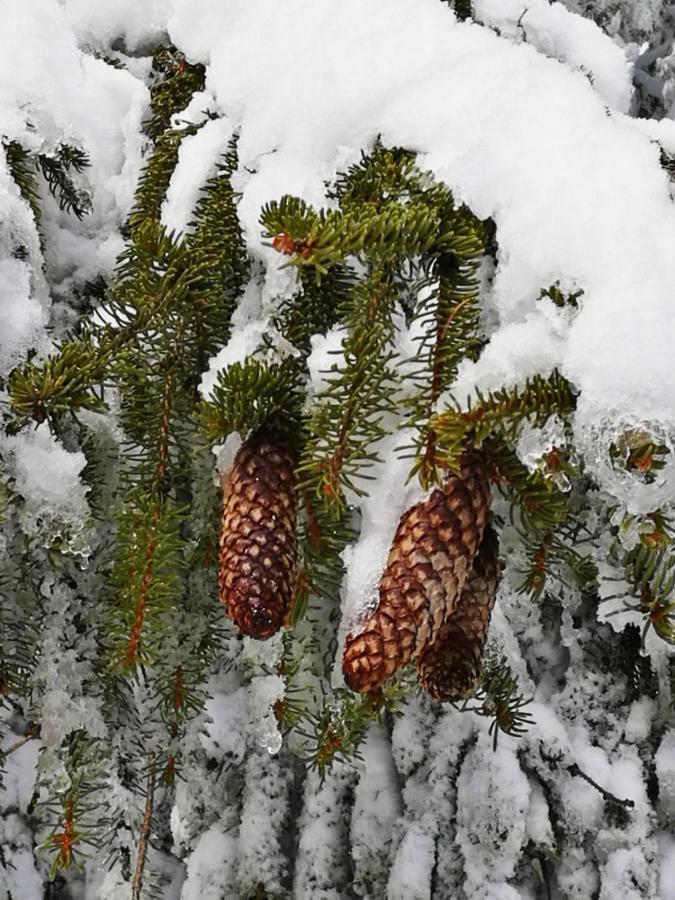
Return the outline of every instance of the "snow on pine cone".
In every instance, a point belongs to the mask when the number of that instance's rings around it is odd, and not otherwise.
[[[435,639],[417,659],[417,668],[421,686],[438,702],[465,699],[473,694],[479,679],[482,665],[482,656],[492,609],[494,604],[499,576],[498,541],[495,531],[488,526],[474,561],[473,568],[463,589],[455,610],[443,625]]]
[[[296,520],[296,504],[293,457],[286,448],[265,435],[256,435],[242,444],[229,471],[222,478],[223,502],[219,554],[219,594],[227,613],[244,635],[263,640],[269,638],[281,628],[289,611],[293,596],[297,553]]]
[[[476,453],[464,453],[460,459],[458,472],[450,474],[442,488],[435,489],[429,498],[406,511],[400,520],[379,586],[379,604],[357,635],[348,634],[342,664],[345,681],[352,690],[363,692],[374,690],[399,669],[420,655],[435,638],[454,609],[471,569],[489,515],[490,493],[487,471],[481,458]]]

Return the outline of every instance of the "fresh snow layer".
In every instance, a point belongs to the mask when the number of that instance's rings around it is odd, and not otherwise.
[[[184,138],[179,149],[178,164],[170,181],[165,200],[162,207],[161,222],[178,235],[188,230],[199,194],[204,185],[215,173],[215,163],[227,149],[232,135],[232,127],[228,119],[216,119],[205,123],[196,134]]]
[[[473,0],[472,8],[475,19],[496,30],[500,36],[518,42],[526,41],[543,54],[559,60],[589,79],[600,96],[612,107],[620,112],[629,112],[633,93],[632,82],[633,67],[629,62],[625,50],[612,40],[592,21],[573,14],[561,3],[544,0],[529,0],[526,4],[519,0]]]
[[[343,0],[338,17],[327,3],[308,4],[295,0],[272,8],[261,0],[234,0],[226,5],[178,0],[168,29],[174,42],[208,64],[207,85],[240,134],[241,167],[254,171],[244,185],[240,211],[251,248],[262,255],[259,219],[261,203],[293,192],[317,204],[337,163],[381,134],[385,143],[416,148],[422,165],[430,169],[479,215],[495,217],[501,250],[493,294],[501,325],[475,370],[477,381],[502,383],[507,367],[514,382],[526,371],[559,366],[581,391],[578,427],[583,432],[601,411],[610,415],[619,411],[637,421],[657,419],[675,428],[675,370],[668,361],[675,336],[675,320],[670,313],[675,272],[675,221],[666,176],[659,164],[658,147],[627,118],[608,109],[607,101],[578,69],[584,55],[576,17],[556,12],[555,28],[575,50],[564,54],[574,70],[524,44],[512,45],[485,27],[456,22],[449,9],[434,0]],[[557,280],[584,288],[581,312],[569,321],[540,313],[539,291]],[[605,97],[613,84],[615,107],[626,108],[626,70],[611,44],[590,27],[581,29],[602,52]],[[472,372],[464,371],[463,385],[470,385]]]
[[[106,50],[113,44],[122,40],[125,50],[133,52],[145,46],[150,47],[163,39],[166,21],[171,7],[170,0],[115,0],[111,3],[95,2],[88,0],[58,0],[75,35],[82,46]]]

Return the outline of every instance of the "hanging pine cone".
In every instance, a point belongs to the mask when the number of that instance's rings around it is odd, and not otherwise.
[[[450,475],[442,489],[436,489],[427,500],[409,509],[401,518],[379,586],[379,604],[358,635],[348,635],[343,656],[343,672],[349,688],[362,692],[374,690],[396,671],[420,655],[434,639],[454,609],[471,569],[473,558],[481,541],[489,511],[489,483],[485,466],[477,454],[464,453],[459,462],[459,471]]]
[[[443,625],[435,639],[418,658],[417,665],[420,684],[438,702],[465,699],[473,694],[480,676],[483,652],[492,609],[494,604],[499,576],[498,541],[494,530],[488,526],[474,562],[473,569],[465,585],[456,608],[449,618]]]
[[[219,556],[219,578],[220,598],[228,614],[243,634],[262,640],[269,638],[282,627],[292,601],[297,553],[296,522],[296,507],[293,458],[287,449],[265,435],[257,435],[242,444],[229,471],[222,479],[223,499]]]

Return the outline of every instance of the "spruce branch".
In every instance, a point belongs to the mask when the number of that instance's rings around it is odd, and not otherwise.
[[[299,564],[296,588],[290,618],[290,624],[297,624],[304,616],[312,596],[325,608],[336,600],[344,571],[344,564],[341,555],[346,546],[355,538],[354,528],[349,524],[349,515],[346,511],[338,519],[322,504],[316,504],[307,489],[301,489],[301,511],[299,533]],[[332,655],[328,647],[323,649],[331,666]]]
[[[492,480],[511,503],[513,508],[517,508],[524,533],[543,539],[543,535],[554,533],[569,515],[569,506],[567,496],[555,486],[555,482],[541,471],[530,471],[521,461],[509,443],[496,432],[484,441],[483,446],[486,457],[489,461],[492,469]]]
[[[34,159],[30,153],[17,141],[3,141],[2,145],[9,171],[23,198],[30,206],[37,226],[39,227],[41,219],[41,214],[38,177]]]
[[[9,170],[23,197],[30,206],[38,228],[41,220],[39,172],[43,176],[50,192],[58,201],[61,209],[74,214],[79,220],[91,211],[91,201],[87,191],[75,185],[72,174],[81,174],[90,164],[88,156],[81,148],[66,144],[60,144],[52,153],[31,154],[15,141],[3,141],[3,147]]]
[[[623,563],[626,579],[634,594],[639,600],[639,610],[646,616],[642,640],[651,626],[658,636],[669,644],[675,644],[675,600],[673,596],[675,589],[675,554],[670,546],[651,545],[640,542],[634,549],[626,552]]]
[[[150,93],[151,99],[151,118],[146,122],[145,129],[149,137],[156,141],[170,126],[172,117],[186,107],[194,93],[203,90],[205,79],[205,67],[200,64],[190,64],[184,55],[173,46],[160,46],[155,53],[152,60]]]
[[[103,398],[95,392],[110,376],[120,361],[133,369],[133,362],[121,354],[130,346],[142,340],[152,340],[149,329],[159,329],[164,318],[191,306],[192,291],[203,275],[206,261],[191,259],[183,243],[175,240],[160,225],[145,221],[138,229],[136,243],[121,258],[111,300],[103,316],[89,324],[80,337],[64,343],[57,354],[50,356],[41,364],[30,363],[11,372],[9,380],[9,395],[15,415],[14,428],[20,428],[32,420],[40,422],[60,412],[102,408]]]
[[[62,143],[52,154],[40,154],[37,158],[37,163],[52,195],[58,199],[60,209],[73,214],[79,219],[91,212],[91,200],[86,191],[76,186],[72,178],[73,173],[80,174],[90,165],[88,156],[82,149]]]
[[[183,541],[180,535],[181,511],[169,500],[161,500],[139,496],[135,503],[131,497],[119,517],[117,551],[112,581],[117,597],[113,622],[114,657],[125,672],[132,672],[139,664],[151,663],[156,653],[151,638],[143,639],[149,627],[147,619],[152,618],[152,633],[156,643],[161,629],[163,615],[172,608],[181,590],[182,549]]]
[[[26,744],[40,736],[39,728],[33,726],[27,733],[8,747],[6,751],[2,751],[0,755],[5,758],[16,752]]]
[[[358,696],[346,689],[334,689],[332,697],[327,698],[321,710],[313,716],[301,732],[308,738],[305,760],[309,766],[316,769],[323,780],[336,759],[353,764],[361,758],[359,748],[370,725],[376,721],[381,721],[385,714],[399,715],[401,704],[413,689],[401,679],[394,679],[378,690]]]
[[[580,768],[576,762],[567,767],[567,771],[574,777],[580,777],[600,793],[605,800],[612,804],[627,808],[634,808],[635,804],[633,800],[629,799],[621,799],[612,794],[600,785]]]
[[[547,377],[536,375],[528,379],[522,389],[500,389],[485,394],[477,390],[475,400],[466,411],[457,406],[435,416],[431,419],[431,427],[436,431],[438,444],[445,464],[451,468],[456,466],[456,461],[465,446],[481,447],[486,438],[496,432],[507,440],[514,440],[522,422],[527,421],[534,425],[543,425],[549,417],[555,414],[565,414],[574,410],[576,403],[575,395],[568,381],[555,370]]]
[[[470,710],[482,716],[493,718],[488,732],[493,738],[493,749],[496,750],[500,731],[515,738],[523,734],[533,722],[532,716],[525,708],[533,698],[525,699],[519,689],[519,684],[510,667],[506,658],[491,651],[487,653],[483,661],[483,670],[479,687],[472,701],[465,701],[461,707],[461,711]]]
[[[249,272],[249,261],[237,212],[238,195],[232,189],[232,177],[238,168],[237,141],[236,135],[231,140],[214,175],[203,188],[195,209],[195,213],[186,242],[188,253],[203,262],[200,281],[193,286],[194,306],[193,328],[199,354],[198,363],[200,372],[206,369],[208,358],[217,352],[229,336],[231,317]]]
[[[268,204],[263,210],[261,223],[274,248],[290,257],[290,264],[300,267],[313,267],[319,280],[333,266],[352,256],[363,257],[378,263],[435,252],[449,252],[463,258],[470,257],[481,249],[472,230],[463,222],[444,223],[438,202],[416,198],[405,204],[389,203],[382,206],[364,204],[345,210],[330,210],[317,213],[298,198],[283,196],[280,201]]]
[[[567,294],[562,291],[558,282],[556,282],[548,288],[541,291],[540,298],[547,297],[552,300],[554,304],[560,308],[568,306],[577,309],[579,305],[579,299],[584,295],[584,290],[580,289],[572,293]]]
[[[137,859],[132,882],[132,900],[140,900],[146,862],[148,845],[151,832],[154,802],[155,784],[155,773],[154,764],[151,760],[148,774],[145,792],[146,796],[145,804],[138,844]]]
[[[85,855],[84,847],[98,848],[107,819],[101,815],[101,798],[104,785],[102,774],[102,748],[100,742],[93,740],[82,730],[70,734],[64,749],[64,762],[69,784],[38,804],[38,809],[52,824],[51,831],[39,849],[54,852],[49,878],[54,879],[58,872],[74,866],[82,870],[81,858]],[[42,786],[48,793],[51,786],[43,782]]]
[[[344,319],[357,278],[356,273],[348,265],[336,265],[317,283],[308,270],[300,270],[300,291],[282,304],[275,322],[278,331],[298,352],[304,361],[311,351],[311,338],[318,334],[325,334]]]
[[[235,362],[219,373],[209,401],[203,401],[200,411],[200,421],[205,437],[214,442],[223,440],[231,432],[237,431],[243,434],[255,431],[266,423],[278,423],[278,429],[293,431],[293,424],[299,422],[302,399],[301,391],[302,383],[297,363],[294,359],[290,358],[277,362],[266,363],[259,357],[251,356],[243,363]]]
[[[437,458],[437,435],[430,422],[440,395],[450,386],[456,375],[458,365],[464,358],[475,359],[481,346],[477,272],[483,245],[477,241],[475,254],[463,259],[450,254],[442,254],[435,260],[429,278],[438,285],[430,292],[423,292],[414,315],[421,329],[418,353],[410,376],[416,388],[406,402],[410,410],[409,424],[417,428],[416,459],[410,476],[417,474],[423,487],[442,483],[442,477]],[[460,218],[467,220],[467,227],[473,227],[478,240],[482,235],[482,224],[463,209],[458,211],[451,208],[444,213],[449,220]]]
[[[142,224],[148,221],[158,224],[160,220],[161,207],[172,175],[178,160],[178,152],[183,138],[196,132],[195,126],[186,126],[179,130],[164,132],[156,141],[147,164],[142,171],[134,200],[134,205],[129,217],[128,228],[131,236],[137,243],[140,239],[137,233]]]
[[[394,331],[393,314],[398,296],[397,284],[389,271],[384,267],[375,269],[351,291],[350,308],[346,311],[347,329],[343,343],[344,363],[333,367],[325,390],[320,394],[311,410],[306,427],[308,435],[304,454],[298,469],[302,487],[309,492],[315,502],[322,502],[338,519],[345,507],[344,489],[363,495],[365,489],[356,481],[367,477],[364,470],[379,458],[372,446],[386,434],[384,419],[391,406],[397,382],[393,366],[395,355],[392,343]]]
[[[338,174],[333,185],[329,188],[328,196],[339,201],[341,209],[357,208],[367,203],[379,209],[389,203],[405,202],[413,197],[423,196],[444,199],[448,196],[447,189],[433,181],[432,177],[420,171],[416,163],[416,154],[408,149],[397,147],[385,147],[379,136],[369,152],[363,151],[359,162],[349,167],[346,172]]]

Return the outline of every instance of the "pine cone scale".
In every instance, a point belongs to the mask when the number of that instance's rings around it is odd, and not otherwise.
[[[421,654],[433,641],[454,609],[471,569],[472,560],[478,548],[489,513],[489,483],[484,465],[476,455],[466,454],[461,461],[459,473],[451,474],[443,488],[434,490],[428,499],[407,511],[401,518],[380,583],[378,608],[364,624],[360,635],[348,635],[343,658],[343,671],[348,685],[357,691],[369,691],[378,687],[397,670]],[[382,650],[375,653],[374,634],[380,639],[376,646]]]
[[[294,476],[294,461],[290,453],[267,438],[258,436],[248,440],[241,447],[228,474],[223,479],[223,501],[219,561],[220,598],[229,616],[243,634],[265,640],[281,628],[288,613],[293,596],[297,555],[296,504]]]
[[[485,536],[474,562],[473,570],[463,590],[455,612],[444,624],[436,638],[418,658],[418,672],[421,685],[438,701],[459,700],[472,695],[480,676],[482,657],[499,576],[498,546],[496,536],[491,529],[486,529]]]

